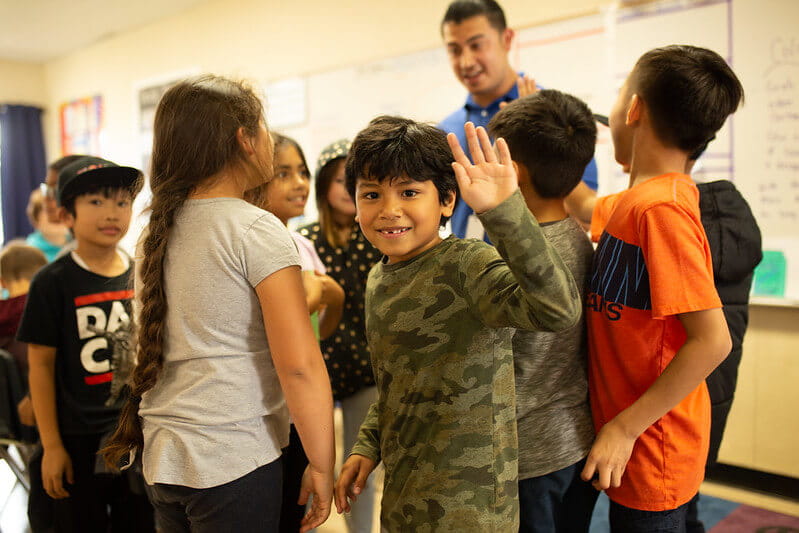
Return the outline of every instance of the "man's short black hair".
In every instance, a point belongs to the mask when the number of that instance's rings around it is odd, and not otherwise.
[[[500,5],[495,0],[455,0],[449,4],[441,23],[441,29],[447,23],[459,24],[465,20],[473,17],[482,15],[486,17],[490,25],[502,33],[507,27],[504,13]]]
[[[365,129],[358,133],[351,145],[345,168],[347,190],[356,201],[356,186],[358,180],[375,180],[379,182],[406,177],[419,182],[432,181],[438,192],[439,200],[442,205],[453,195],[457,197],[458,188],[452,165],[453,157],[444,132],[431,125],[396,116],[379,116],[371,121]],[[442,225],[449,217],[442,217]]]
[[[596,142],[596,126],[591,110],[583,101],[571,95],[554,90],[541,90],[532,95],[511,102],[491,119],[488,126],[489,133],[496,138],[503,137],[507,143],[513,160],[526,168],[530,176],[533,187],[542,198],[565,198],[580,181],[587,165],[593,156]]]
[[[639,95],[646,105],[656,134],[661,141],[690,153],[694,153],[712,138],[721,127],[728,116],[735,111],[744,99],[743,87],[735,74],[723,58],[713,51],[699,47],[683,45],[672,45],[651,50],[639,58],[630,77],[629,91]]]

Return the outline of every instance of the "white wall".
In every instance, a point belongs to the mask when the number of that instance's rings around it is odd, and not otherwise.
[[[32,105],[42,107],[48,103],[48,97],[45,82],[45,69],[43,65],[0,60],[0,103]]]
[[[259,83],[292,75],[316,72],[428,48],[440,44],[439,24],[449,0],[366,1],[360,0],[333,2],[322,0],[291,2],[283,0],[215,0],[128,33],[120,34],[45,65],[48,106],[52,109],[69,100],[101,93],[104,99],[104,150],[106,157],[121,163],[139,164],[136,151],[134,86],[140,82],[191,70],[243,77]],[[562,0],[558,3],[521,0],[503,2],[510,25],[520,27],[595,11],[608,0]],[[45,124],[49,158],[59,156],[57,113],[49,113]]]

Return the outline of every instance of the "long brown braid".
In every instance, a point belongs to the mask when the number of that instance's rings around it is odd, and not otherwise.
[[[229,166],[244,165],[250,172],[271,173],[271,160],[256,170],[244,162],[236,134],[242,127],[248,137],[255,138],[263,121],[263,108],[261,102],[251,89],[244,84],[221,77],[207,75],[179,82],[165,93],[155,113],[152,159],[150,219],[141,248],[142,258],[138,273],[139,299],[141,303],[137,332],[137,362],[130,385],[130,396],[122,410],[116,431],[101,452],[110,468],[117,468],[132,449],[143,450],[143,436],[139,408],[142,395],[154,387],[163,364],[164,327],[168,306],[164,285],[164,264],[171,230],[177,214],[193,190]]]

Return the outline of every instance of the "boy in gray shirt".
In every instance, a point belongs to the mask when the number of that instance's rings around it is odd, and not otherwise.
[[[598,492],[580,478],[583,464],[595,436],[589,404],[586,371],[587,353],[585,327],[582,316],[576,326],[558,333],[517,330],[513,338],[519,453],[520,532],[587,531]],[[543,90],[508,104],[489,122],[489,131],[493,137],[506,139],[519,177],[519,187],[528,207],[539,222],[544,235],[558,252],[570,270],[582,294],[594,251],[589,239],[574,219],[568,216],[563,199],[579,182],[586,166],[593,156],[596,137],[596,127],[591,112],[585,103],[574,97],[554,90]]]

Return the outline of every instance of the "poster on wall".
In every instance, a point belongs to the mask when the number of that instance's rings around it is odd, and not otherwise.
[[[194,67],[182,71],[170,73],[153,78],[146,79],[133,84],[133,106],[135,110],[136,122],[136,135],[137,141],[136,152],[139,162],[139,168],[145,173],[145,185],[134,202],[133,209],[133,216],[127,233],[120,243],[123,248],[131,253],[135,250],[136,243],[148,220],[148,215],[146,209],[150,202],[151,196],[149,185],[150,162],[151,156],[155,111],[164,93],[177,82],[190,76],[197,75],[201,69]]]
[[[60,128],[61,150],[62,154],[83,154],[98,155],[102,154],[101,143],[101,136],[103,124],[103,111],[102,96],[97,95],[74,100],[60,105]]]
[[[195,67],[145,80],[140,81],[134,85],[135,106],[137,111],[137,133],[140,158],[140,168],[147,174],[149,173],[155,112],[159,102],[164,93],[177,82],[191,76],[199,74],[199,69]]]
[[[149,170],[152,147],[153,126],[154,122],[155,111],[160,100],[164,93],[179,80],[173,79],[169,81],[139,88],[137,97],[138,105],[139,131],[138,131],[140,150],[140,168]]]

